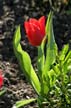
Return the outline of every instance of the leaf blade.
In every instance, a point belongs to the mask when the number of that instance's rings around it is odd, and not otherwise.
[[[20,31],[20,27],[19,25],[15,33],[13,41],[13,46],[15,54],[19,62],[20,66],[22,70],[25,74],[29,81],[33,86],[37,93],[40,94],[41,88],[39,80],[35,72],[31,63],[31,61],[30,57],[26,51],[22,50],[21,43],[20,45],[21,36]]]
[[[31,99],[27,99],[19,101],[15,102],[17,103],[11,108],[15,108],[13,107],[18,108],[19,108],[26,105],[32,103],[30,102],[35,102],[37,100],[33,98]]]

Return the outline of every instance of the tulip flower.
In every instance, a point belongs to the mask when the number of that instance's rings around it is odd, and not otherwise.
[[[33,19],[35,18],[30,18],[29,21],[25,21],[24,25],[27,36],[29,41],[31,45],[35,46],[39,46],[41,43],[45,35],[45,16],[42,16],[39,20]]]
[[[1,69],[0,71],[0,89],[2,87],[4,79],[2,75]]]

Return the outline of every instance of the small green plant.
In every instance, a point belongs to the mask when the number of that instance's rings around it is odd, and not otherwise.
[[[29,41],[33,46],[37,46],[38,50],[37,65],[38,75],[35,71],[31,63],[31,61],[30,57],[28,53],[22,49],[20,42],[21,39],[20,26],[18,26],[14,36],[13,43],[14,51],[19,63],[21,68],[23,72],[34,89],[35,90],[38,97],[34,99],[34,98],[26,100],[22,100],[17,102],[16,103],[13,107],[14,108],[18,108],[22,106],[26,105],[32,102],[37,102],[38,104],[38,108],[44,108],[47,106],[51,108],[54,107],[55,103],[57,106],[55,107],[60,108],[70,108],[71,102],[71,52],[69,49],[69,45],[65,45],[59,53],[57,46],[57,45],[55,41],[53,29],[53,12],[50,12],[48,16],[47,22],[45,27],[44,24],[44,18],[41,18],[40,21],[34,20],[33,19],[28,22],[25,23],[25,27],[27,35]],[[44,51],[45,47],[46,45],[46,51]],[[41,23],[38,23],[39,22]],[[42,25],[44,26],[41,26]]]

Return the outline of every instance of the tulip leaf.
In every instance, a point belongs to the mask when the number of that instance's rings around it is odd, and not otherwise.
[[[45,42],[44,43],[45,39],[46,38],[44,38],[41,45],[38,47],[38,64],[37,62],[38,67],[38,71],[40,79],[42,80],[42,72],[44,68],[45,58],[44,52]]]
[[[57,45],[56,45],[53,31],[53,14],[51,11],[48,16],[47,22],[46,25],[46,33],[48,41],[46,53],[46,59],[44,69],[44,74],[46,75],[50,69],[51,65],[53,65],[55,63],[57,51]]]
[[[40,91],[41,89],[39,80],[35,72],[31,63],[31,61],[30,57],[26,51],[22,50],[21,43],[20,45],[21,35],[20,31],[20,27],[19,25],[16,31],[14,36],[13,43],[14,51],[20,65],[21,69],[24,73],[29,81],[33,86],[37,93],[40,94]]]
[[[27,99],[16,102],[15,106],[14,104],[15,108],[21,108],[21,107],[31,103],[31,102],[35,102],[37,100],[33,98],[31,99]]]
[[[53,23],[52,22],[53,18],[53,14],[51,11],[48,16],[47,22],[46,25],[46,37],[48,41],[46,47],[46,55],[44,67],[42,75],[43,79],[43,83],[44,87],[43,90],[44,88],[43,92],[44,90],[46,95],[49,90],[48,87],[49,89],[49,84],[48,86],[49,82],[50,77],[51,79],[50,81],[52,85],[52,80],[53,82],[52,78],[51,74],[52,76],[52,72],[49,74],[48,74],[50,71],[51,66],[55,63],[57,51],[57,45],[56,45],[53,31]],[[45,90],[46,87],[46,92]],[[53,71],[53,73],[54,73],[54,72]],[[55,82],[55,81],[54,80],[54,82]]]

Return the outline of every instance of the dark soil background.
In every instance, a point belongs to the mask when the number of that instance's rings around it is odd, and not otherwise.
[[[18,24],[21,24],[22,32],[22,38],[21,42],[23,49],[27,51],[29,53],[32,60],[32,64],[34,65],[34,68],[36,64],[35,64],[37,52],[37,49],[33,47],[29,44],[27,39],[25,35],[25,30],[24,32],[23,25],[24,21],[32,17],[38,18],[42,16],[43,15],[47,16],[50,10],[50,6],[48,0],[0,0],[0,69],[2,69],[5,77],[4,83],[4,87],[7,89],[6,93],[2,96],[0,98],[0,108],[11,108],[16,101],[22,99],[28,99],[32,97],[36,97],[35,91],[32,88],[29,84],[26,78],[21,71],[16,58],[13,51],[13,46],[12,44],[13,40],[14,32]],[[58,12],[54,17],[54,30],[56,42],[58,46],[59,50],[63,47],[64,44],[69,43],[71,47],[71,15],[66,14],[66,10],[70,8],[70,4],[66,6],[65,0],[62,0],[61,4],[57,6],[60,6],[60,10],[58,10]],[[34,108],[37,106],[33,103],[29,106],[23,108]]]

